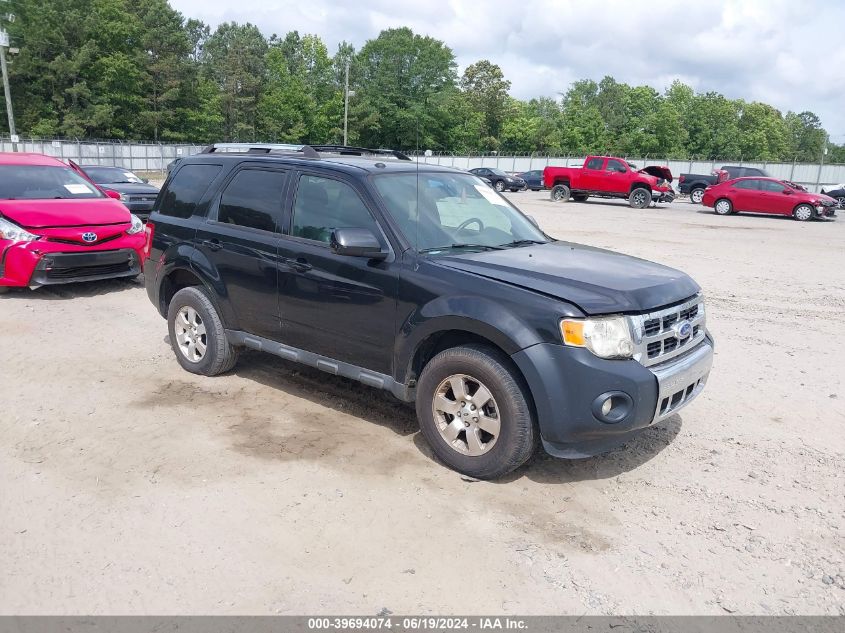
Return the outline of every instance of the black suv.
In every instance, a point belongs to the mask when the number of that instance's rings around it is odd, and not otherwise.
[[[421,430],[439,458],[452,468],[477,478],[497,478],[527,461],[540,441],[550,454],[573,459],[601,453],[626,441],[633,433],[674,414],[701,391],[710,370],[713,352],[699,286],[685,274],[660,265],[604,250],[551,239],[503,197],[465,171],[411,162],[400,153],[330,146],[312,147],[218,145],[180,161],[166,182],[147,226],[146,288],[152,302],[168,322],[169,338],[178,362],[189,372],[211,376],[233,369],[240,347],[260,350],[389,391],[402,401],[415,402]]]

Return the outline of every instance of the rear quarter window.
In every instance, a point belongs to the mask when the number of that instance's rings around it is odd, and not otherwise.
[[[212,182],[221,171],[222,166],[216,165],[196,164],[198,165],[185,165],[174,175],[163,194],[161,204],[159,208],[159,213],[166,216],[185,218],[191,217],[194,213],[198,204]]]

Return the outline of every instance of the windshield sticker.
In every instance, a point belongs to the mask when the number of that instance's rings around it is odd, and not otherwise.
[[[84,184],[65,184],[64,186],[69,193],[74,194],[91,194],[92,192],[91,188]]]
[[[487,185],[480,185],[476,184],[474,186],[477,191],[487,200],[493,204],[499,206],[504,205],[502,198],[492,189]]]

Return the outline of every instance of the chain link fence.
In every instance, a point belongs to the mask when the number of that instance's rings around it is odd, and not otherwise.
[[[0,151],[7,152],[16,151],[41,153],[85,165],[119,166],[133,171],[152,172],[165,172],[170,161],[200,152],[205,145],[192,143],[174,144],[143,142],[126,142],[114,140],[40,139],[23,139],[13,145],[9,138],[0,138]],[[814,191],[836,184],[845,183],[845,165],[791,162],[757,162],[722,160],[680,159],[647,157],[622,157],[638,167],[653,165],[667,165],[676,177],[682,173],[708,174],[724,165],[736,165],[761,168],[774,177],[799,183]],[[420,153],[416,157],[420,162],[454,167],[465,170],[477,167],[493,167],[512,172],[521,172],[542,169],[547,166],[581,166],[586,156],[518,155],[501,155],[493,153],[470,155],[460,155],[445,153]]]

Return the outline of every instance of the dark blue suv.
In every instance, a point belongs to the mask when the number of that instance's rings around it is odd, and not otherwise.
[[[655,263],[547,237],[532,220],[476,177],[463,171],[414,163],[398,152],[331,146],[218,145],[180,161],[166,181],[147,226],[146,286],[150,299],[168,323],[170,342],[179,363],[190,372],[210,376],[231,370],[242,347],[257,349],[389,391],[402,401],[414,401],[421,429],[437,456],[450,467],[477,478],[496,478],[525,463],[540,443],[553,455],[572,458],[597,454],[623,443],[634,433],[675,413],[701,392],[710,370],[713,350],[699,286],[685,274]]]

